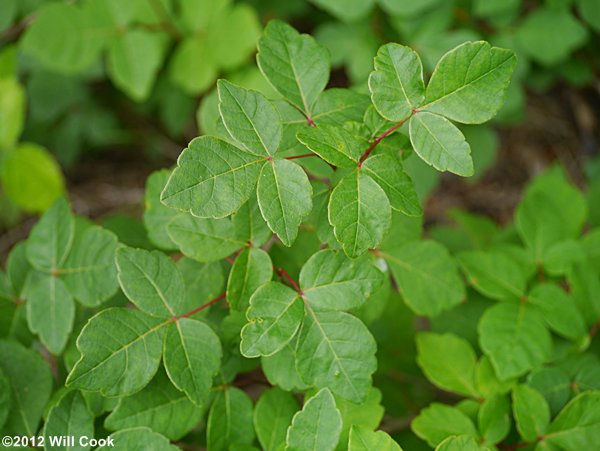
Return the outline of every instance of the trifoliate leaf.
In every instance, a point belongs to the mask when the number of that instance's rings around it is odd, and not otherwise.
[[[254,411],[254,424],[257,436],[262,448],[266,451],[276,451],[285,444],[286,435],[288,427],[292,422],[292,419],[299,408],[298,402],[292,394],[276,387],[264,391],[261,395],[256,404]]]
[[[483,41],[467,42],[446,53],[438,63],[428,84],[426,92],[424,110],[439,114],[458,122],[472,124],[485,122],[491,119],[498,111],[503,104],[506,91],[516,64],[516,57],[513,51],[494,47]]]
[[[477,431],[472,421],[462,412],[458,408],[438,403],[434,403],[419,412],[419,415],[412,421],[411,427],[415,434],[427,442],[430,446],[435,447],[448,437],[454,435],[468,435],[474,437],[478,437]]]
[[[121,308],[109,308],[93,316],[82,330],[77,341],[77,346],[82,355],[67,378],[66,385],[90,391],[99,391],[105,396],[123,396],[132,394],[140,390],[152,379],[158,368],[162,352],[162,341],[165,331],[165,320],[153,317],[139,311]],[[104,346],[99,348],[98,344],[103,342]]]
[[[460,130],[444,117],[426,112],[420,112],[412,117],[409,122],[410,139],[414,149],[421,159],[439,171],[448,171],[463,176],[471,176],[474,172],[470,147]]]
[[[294,416],[291,424],[287,431],[286,444],[285,451],[292,451],[317,450],[330,451],[335,450],[339,439],[339,435],[342,427],[342,421],[340,413],[336,407],[334,398],[329,390],[324,388],[306,402],[301,410]]]
[[[176,245],[170,238],[167,232],[167,225],[173,218],[179,214],[179,211],[165,206],[160,200],[160,196],[171,174],[169,170],[164,169],[153,173],[148,178],[146,183],[144,200],[145,208],[143,218],[144,225],[148,233],[148,237],[153,244],[162,249],[168,250],[177,249]]]
[[[377,363],[375,358],[376,344],[371,334],[364,324],[354,316],[341,312],[310,311],[306,316],[301,328],[296,351],[296,367],[304,382],[318,388],[328,388],[334,393],[352,401],[359,403],[364,400],[371,385],[371,375],[375,371]]]
[[[202,136],[191,141],[188,146],[179,157],[178,163],[161,195],[161,200],[165,205],[182,210],[189,210],[194,216],[203,217],[222,218],[238,210],[250,197],[254,189],[261,168],[260,164],[266,159],[255,155],[217,138]]]
[[[521,384],[514,388],[512,393],[513,405],[513,414],[517,429],[524,440],[533,441],[545,434],[550,421],[550,409],[544,397],[536,390],[527,385]]]
[[[276,160],[265,163],[261,171],[257,189],[258,202],[262,215],[272,231],[277,234],[284,245],[291,246],[297,237],[299,225],[312,209],[312,188],[305,172],[299,165],[287,160]]]
[[[147,451],[151,449],[153,451],[178,451],[179,448],[170,444],[168,439],[162,435],[146,427],[138,427],[136,428],[124,429],[116,432],[109,436],[113,439],[115,449],[126,449],[129,451]]]
[[[600,391],[588,391],[580,394],[570,401],[561,411],[548,428],[547,432],[544,437],[544,441],[550,444],[561,448],[567,451],[573,451],[592,448],[600,441],[600,412],[597,407],[600,402]]]
[[[70,436],[71,435],[77,437],[75,447],[66,447],[64,448],[77,451],[90,450],[89,446],[81,446],[78,442],[78,437],[94,437],[94,417],[90,411],[84,397],[80,391],[76,390],[72,390],[65,393],[49,412],[46,421],[43,432],[48,447],[51,444],[50,437]]]
[[[369,87],[373,104],[379,113],[385,118],[391,121],[402,121],[412,114],[413,110],[421,105],[425,97],[425,89],[423,79],[423,68],[419,56],[411,48],[394,43],[388,43],[379,48],[374,61],[375,69],[369,77]]]
[[[217,82],[219,101],[219,109],[223,122],[229,133],[244,149],[258,156],[272,156],[277,151],[282,138],[282,132],[281,119],[278,112],[267,98],[257,91],[241,88],[224,80]]]
[[[361,306],[383,283],[383,273],[373,265],[365,258],[350,260],[340,251],[323,250],[313,255],[304,265],[300,273],[299,282],[305,296],[313,308],[321,310],[348,310]]]
[[[387,451],[402,451],[402,448],[386,433],[382,431],[373,431],[367,428],[360,426],[352,426],[349,439],[348,446],[348,451],[368,451],[372,450]]]
[[[304,317],[304,304],[300,295],[290,288],[277,282],[269,282],[258,289],[250,299],[250,306],[247,312],[247,317],[250,322],[241,331],[242,340],[240,345],[241,353],[246,357],[270,356],[274,354],[288,344],[298,330]]]
[[[228,451],[232,445],[248,445],[252,443],[254,439],[253,416],[253,408],[252,401],[247,394],[235,387],[228,387],[218,392],[210,410],[207,423],[207,443],[209,449],[217,451]]]
[[[257,60],[259,68],[275,89],[294,105],[306,114],[310,115],[315,101],[328,82],[330,69],[328,52],[325,48],[316,43],[313,37],[299,33],[287,24],[277,20],[271,20],[266,27],[263,34],[258,43],[258,52]]]
[[[253,248],[249,248],[244,250],[237,256],[229,274],[227,286],[227,301],[233,309],[244,311],[248,308],[250,297],[261,285],[265,284],[271,280],[273,272],[273,266],[269,254],[261,249]]]
[[[297,137],[299,141],[330,164],[340,168],[349,167],[355,167],[358,163],[362,154],[368,147],[368,142],[363,138],[356,136],[344,128],[331,125],[325,124],[314,127],[304,128],[298,132]]]
[[[340,181],[331,194],[328,208],[329,222],[333,226],[336,239],[341,243],[345,253],[351,258],[355,258],[365,253],[368,249],[376,247],[381,242],[391,223],[391,208],[387,197],[379,185],[372,179],[358,170],[347,175]]]

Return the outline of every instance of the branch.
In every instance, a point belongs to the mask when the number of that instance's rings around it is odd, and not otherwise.
[[[175,322],[179,320],[180,319],[189,317],[207,308],[221,300],[225,298],[226,297],[226,293],[222,293],[221,295],[205,304],[193,310],[182,315],[171,318],[171,322]]]
[[[399,128],[419,111],[414,108],[409,115],[387,130],[381,134],[377,136],[371,144],[365,151],[362,155],[359,161],[358,166],[360,168],[364,162],[370,155],[375,148],[381,141]]]
[[[310,153],[306,154],[298,155],[286,157],[283,159],[290,160],[302,158],[315,157],[321,157],[318,155],[313,153]]]
[[[304,294],[300,287],[299,286],[287,272],[282,268],[274,268],[275,270],[279,275],[287,280],[300,296],[304,298]]]

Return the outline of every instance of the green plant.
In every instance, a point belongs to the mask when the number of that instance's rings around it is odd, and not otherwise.
[[[591,447],[600,440],[597,342],[592,339],[600,317],[597,230],[581,236],[587,209],[583,195],[569,184],[560,170],[550,171],[531,185],[516,213],[516,226],[502,230],[484,218],[456,212],[457,228],[431,230],[432,239],[423,239],[422,209],[411,180],[403,171],[403,161],[412,153],[437,169],[467,176],[474,172],[469,145],[453,122],[472,124],[489,121],[501,106],[516,61],[513,53],[481,41],[464,43],[443,56],[426,85],[418,54],[406,47],[388,43],[379,49],[369,81],[370,97],[349,89],[325,89],[329,78],[329,54],[319,44],[280,21],[270,21],[259,41],[258,67],[282,99],[276,101],[222,79],[218,84],[219,119],[214,120],[214,136],[196,137],[181,154],[176,168],[152,173],[146,185],[144,221],[151,250],[127,246],[131,236],[117,235],[74,214],[62,197],[41,218],[26,241],[14,247],[0,280],[1,333],[0,350],[0,421],[5,436],[28,436],[32,445],[59,435],[109,437],[118,449],[177,449],[170,441],[186,446],[205,445],[210,449],[401,449],[424,449],[455,450],[523,447],[527,444],[571,450]],[[438,395],[433,386],[464,398],[456,405],[432,403]],[[428,318],[430,331],[416,331],[415,316]],[[377,430],[386,409],[388,433]],[[402,420],[417,414],[410,433]],[[257,392],[243,389],[249,385],[268,389]],[[432,385],[422,378],[417,363]]]

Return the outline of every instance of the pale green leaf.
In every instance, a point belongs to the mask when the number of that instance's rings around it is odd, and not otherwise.
[[[46,444],[45,448],[50,450],[79,451],[86,451],[90,449],[90,446],[81,446],[78,438],[83,437],[94,438],[94,418],[81,392],[77,390],[73,390],[65,393],[49,412],[47,418],[43,431]],[[51,446],[50,438],[60,437],[61,436],[75,436],[75,446]]]
[[[423,332],[416,335],[417,355],[417,362],[429,380],[442,389],[467,396],[477,397],[478,393],[475,387],[476,354],[472,347],[467,341],[452,334],[438,334]]]
[[[313,255],[304,265],[300,273],[299,282],[303,292],[313,308],[320,310],[348,310],[361,306],[383,283],[383,273],[373,265],[367,258],[363,258],[351,260],[339,251],[323,250]]]
[[[110,436],[114,441],[114,449],[121,449],[129,451],[176,451],[181,450],[177,447],[170,444],[168,439],[162,435],[153,431],[149,428],[145,427],[124,429],[114,433]]]
[[[273,274],[273,266],[269,254],[261,249],[253,248],[249,248],[244,250],[237,256],[229,274],[227,286],[227,300],[232,309],[245,311],[249,305],[250,296],[262,285],[270,281]]]
[[[513,414],[517,429],[524,440],[533,441],[544,434],[550,422],[550,409],[544,397],[536,390],[527,385],[522,384],[515,387],[512,392],[513,406]]]
[[[329,64],[329,56],[327,50],[316,43],[313,37],[299,33],[287,24],[277,20],[271,20],[265,29],[263,35],[257,44],[259,52],[257,58],[258,66],[273,87],[294,105],[306,114],[311,114],[312,108],[317,98],[328,82],[330,69]]]
[[[342,127],[326,124],[314,127],[304,128],[299,131],[297,135],[298,140],[308,148],[332,165],[342,168],[347,168],[355,167],[358,163],[362,154],[368,148],[368,144],[367,140],[354,134]]]
[[[268,451],[277,451],[285,442],[287,430],[292,421],[294,414],[298,411],[299,407],[298,402],[292,394],[275,387],[264,391],[261,395],[256,404],[253,417],[256,433],[263,450]]]
[[[342,179],[334,189],[331,195],[328,208],[329,222],[333,226],[336,239],[341,243],[345,253],[353,259],[365,253],[368,249],[376,247],[381,242],[391,223],[391,208],[387,197],[379,185],[372,179],[359,171],[355,171]]]
[[[252,401],[249,396],[239,389],[234,387],[227,387],[218,392],[210,410],[207,423],[207,440],[208,448],[212,451],[229,451],[231,446],[236,445],[250,445],[254,439],[253,416],[253,408]]]
[[[551,423],[545,435],[544,441],[568,451],[577,451],[587,449],[593,449],[600,441],[600,410],[598,406],[600,402],[600,391],[588,391],[578,395],[568,403]]]
[[[274,354],[288,344],[300,327],[305,314],[303,301],[299,294],[292,289],[278,282],[270,282],[257,289],[250,299],[250,306],[246,314],[249,322],[241,331],[242,340],[240,346],[241,353],[246,357],[270,356]]]
[[[285,451],[332,451],[336,448],[342,426],[342,421],[341,416],[336,406],[334,398],[329,390],[324,388],[306,402],[301,410],[294,416],[291,424],[287,431]]]
[[[444,117],[428,112],[419,112],[410,119],[409,124],[410,139],[414,149],[421,159],[439,171],[448,171],[463,176],[471,176],[474,172],[470,147],[460,130]]]
[[[468,435],[474,437],[479,437],[473,421],[457,408],[438,403],[433,403],[426,408],[420,411],[419,415],[412,421],[411,427],[415,434],[427,442],[431,447],[435,447],[448,437],[454,435]]]
[[[238,210],[250,197],[256,184],[260,169],[260,165],[265,159],[238,148],[227,142],[219,139],[207,136],[202,136],[191,141],[188,146],[179,157],[178,163],[161,195],[161,200],[165,205],[182,210],[190,211],[194,216],[203,217],[223,218]]]
[[[376,369],[377,363],[375,358],[376,344],[371,334],[364,324],[354,316],[341,312],[309,311],[302,325],[296,351],[296,367],[301,377],[305,383],[318,388],[328,388],[334,393],[352,401],[360,403],[364,400],[372,383],[371,376]]]
[[[386,194],[392,208],[410,216],[420,216],[423,212],[420,200],[416,192],[414,184],[409,175],[405,173],[400,159],[387,154],[380,154],[369,157],[362,166],[362,170],[368,175],[376,181]]]
[[[482,317],[478,326],[481,348],[490,358],[496,372],[500,379],[505,379],[521,375],[545,362],[550,357],[552,350],[552,342],[551,337],[544,324],[542,315],[526,304],[501,303],[489,308]]]
[[[402,451],[402,448],[386,433],[382,431],[373,431],[367,428],[360,426],[352,426],[348,444],[348,451],[369,451],[373,450],[384,451]]]
[[[506,91],[516,64],[516,57],[513,51],[494,47],[484,41],[464,43],[444,55],[437,65],[428,84],[426,92],[424,110],[439,114],[458,122],[472,124],[485,122],[491,119],[498,111],[503,104]]]
[[[177,249],[176,245],[170,238],[167,232],[167,225],[173,218],[179,214],[177,210],[167,207],[160,202],[160,196],[171,174],[169,170],[164,169],[152,173],[147,180],[144,193],[144,202],[145,208],[143,218],[144,225],[148,233],[148,238],[153,244],[162,249],[168,250]]]
[[[190,36],[182,40],[175,49],[169,64],[169,76],[173,83],[178,86],[187,94],[191,96],[197,96],[211,87],[218,75],[218,68],[217,63],[214,59],[208,41],[197,36]]]
[[[217,84],[219,100],[219,109],[223,122],[229,133],[244,149],[258,156],[273,156],[277,151],[282,138],[282,130],[281,119],[278,112],[267,98],[259,92],[239,87],[225,80],[219,80]]]
[[[412,114],[413,110],[421,105],[425,97],[425,91],[423,79],[423,68],[419,56],[411,48],[395,43],[388,43],[379,48],[374,61],[375,69],[369,77],[369,87],[373,104],[379,113],[385,118],[391,121],[402,121]]]
[[[300,166],[288,160],[276,160],[265,163],[261,171],[257,189],[258,203],[262,214],[270,228],[286,246],[291,246],[297,237],[299,225],[312,209],[312,187],[306,174]]]
[[[187,395],[191,401],[202,408],[207,402],[213,379],[220,367],[222,352],[221,344],[219,338],[211,328],[203,322],[188,318],[181,318],[168,330],[164,343],[164,363],[168,376],[176,387]]]
[[[120,308],[109,308],[97,314],[84,326],[77,340],[77,346],[82,356],[67,378],[66,385],[90,391],[99,391],[105,396],[123,396],[132,394],[140,390],[152,379],[158,368],[162,352],[162,343],[165,321],[135,310]],[[101,342],[103,346],[97,346]]]
[[[395,249],[388,251],[384,249],[383,256],[390,266],[391,271],[399,286],[405,301],[413,311],[421,315],[434,316],[462,302],[466,295],[464,285],[459,275],[456,263],[442,245],[433,241],[414,241]]]

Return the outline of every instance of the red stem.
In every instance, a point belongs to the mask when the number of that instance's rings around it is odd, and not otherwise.
[[[379,143],[385,138],[399,128],[411,118],[417,111],[413,109],[410,115],[403,119],[399,122],[375,138],[374,140],[364,153],[362,155],[359,161],[358,166],[360,168],[364,162]]]
[[[312,153],[307,153],[309,154],[305,154],[293,156],[285,157],[286,160],[290,160],[303,158],[312,157],[319,157],[319,155]]]
[[[275,268],[276,272],[287,280],[297,292],[300,296],[304,296],[303,292],[299,286],[287,272],[282,268]]]
[[[207,308],[221,300],[225,298],[226,297],[226,293],[222,293],[221,295],[205,304],[193,310],[182,315],[178,316],[172,318],[172,321],[176,321],[182,318],[186,318],[191,316]]]

